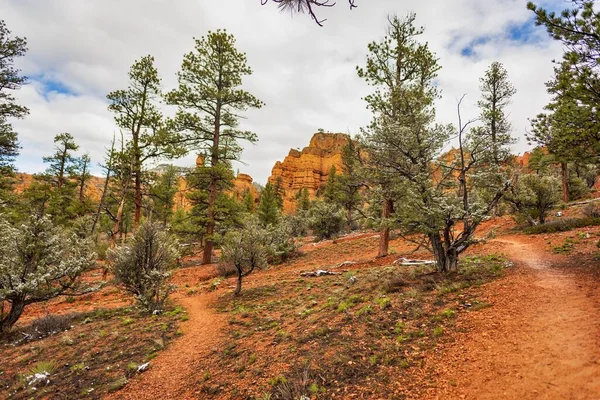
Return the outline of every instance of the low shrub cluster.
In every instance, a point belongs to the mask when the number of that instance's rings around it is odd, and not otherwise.
[[[562,232],[584,227],[600,225],[600,218],[588,217],[582,218],[568,218],[552,220],[542,225],[538,225],[525,228],[524,232],[528,234],[536,234],[551,233]]]

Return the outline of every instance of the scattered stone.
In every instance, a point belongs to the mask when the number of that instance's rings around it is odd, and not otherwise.
[[[50,374],[47,372],[43,372],[41,373],[36,373],[32,375],[27,378],[29,387],[30,386],[35,386],[41,384],[48,385],[50,382],[49,378]]]
[[[355,277],[354,275],[352,276],[348,279],[348,283],[353,284],[357,281],[356,275]]]
[[[147,363],[142,364],[137,368],[137,372],[140,373],[147,371],[149,367],[150,362],[145,362]]]

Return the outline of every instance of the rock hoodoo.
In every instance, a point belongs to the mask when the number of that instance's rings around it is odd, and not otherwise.
[[[290,213],[295,211],[296,197],[302,188],[307,188],[311,197],[315,199],[317,190],[326,183],[331,166],[334,164],[339,174],[342,170],[342,153],[344,148],[350,140],[350,136],[346,134],[318,132],[313,135],[308,146],[301,151],[292,149],[282,162],[277,161],[268,180],[274,185],[279,179],[283,191],[284,203],[284,212]]]

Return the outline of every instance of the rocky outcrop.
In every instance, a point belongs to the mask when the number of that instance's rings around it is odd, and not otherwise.
[[[241,201],[245,195],[246,191],[249,191],[256,203],[259,197],[258,191],[253,184],[253,179],[249,174],[238,173],[238,174],[233,182],[233,186],[230,192],[230,194],[234,196]],[[182,208],[186,210],[190,209],[192,205],[187,196],[190,189],[188,186],[184,176],[182,175],[178,181],[178,189],[175,195],[175,209],[179,209]],[[199,155],[196,161],[196,166],[199,167],[205,164],[205,160],[203,156]]]
[[[279,180],[284,198],[284,212],[291,213],[295,212],[296,197],[302,188],[307,188],[311,197],[315,199],[317,190],[326,183],[331,166],[334,164],[338,173],[342,171],[342,152],[350,139],[349,135],[338,133],[329,133],[321,132],[313,134],[309,146],[300,151],[292,149],[282,162],[277,161],[268,180],[275,185]]]

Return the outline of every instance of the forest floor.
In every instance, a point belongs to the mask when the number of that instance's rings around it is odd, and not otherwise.
[[[598,227],[582,228],[567,232],[537,235],[516,234],[509,217],[487,222],[477,234],[496,238],[472,247],[464,257],[460,274],[441,276],[420,268],[406,268],[392,263],[401,256],[431,258],[426,252],[409,253],[415,247],[398,238],[391,243],[392,255],[375,260],[377,234],[371,233],[352,234],[334,241],[303,244],[301,257],[246,277],[241,297],[232,296],[233,279],[218,279],[213,266],[199,266],[193,256],[172,280],[178,287],[172,302],[186,310],[150,319],[130,310],[131,298],[111,286],[86,299],[61,299],[27,310],[21,327],[46,313],[82,313],[69,330],[32,342],[0,342],[0,398],[221,399],[299,398],[301,394],[316,399],[497,399],[597,399],[600,392],[600,259]],[[53,360],[56,370],[48,386],[34,390],[23,383],[24,376],[41,361]],[[300,272],[326,268],[341,274],[314,278],[299,277]],[[148,359],[151,368],[141,374],[132,370],[131,361],[139,364]],[[90,346],[96,351],[84,352]]]

